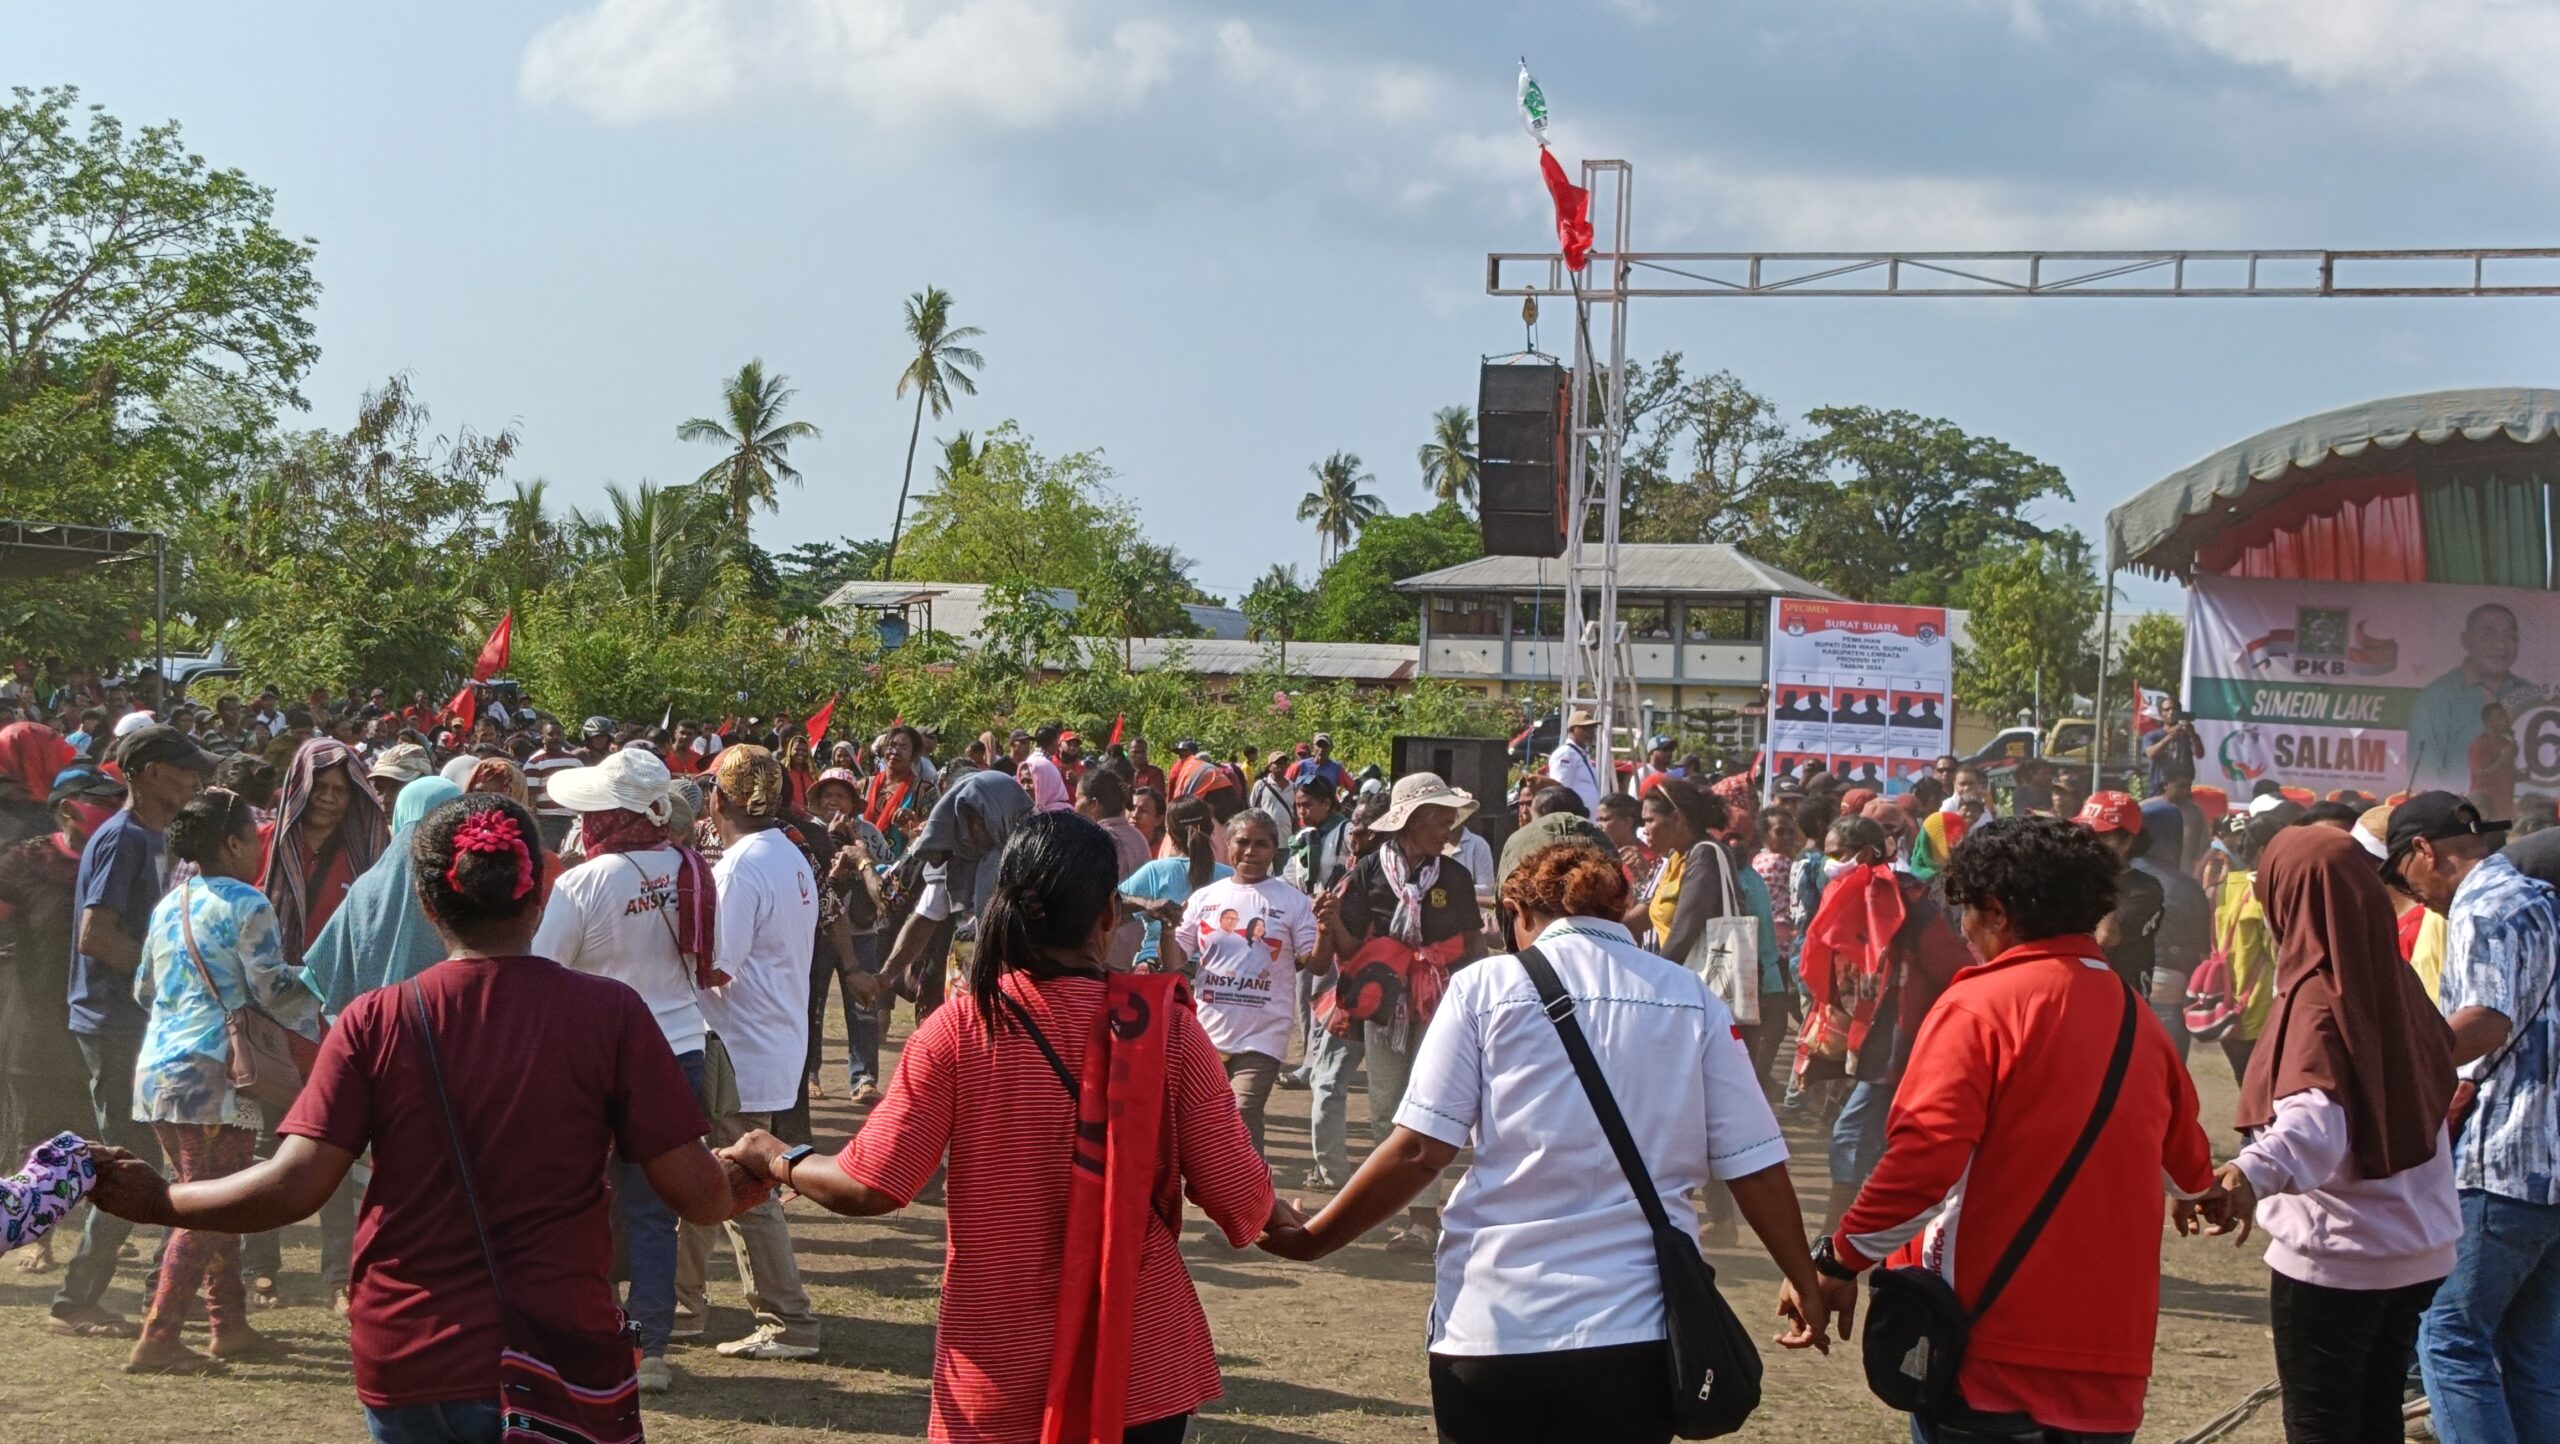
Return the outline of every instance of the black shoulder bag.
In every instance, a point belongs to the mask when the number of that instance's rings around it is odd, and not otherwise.
[[[2126,1008],[2091,1115],[2055,1176],[1995,1264],[1973,1306],[1967,1310],[1949,1281],[1935,1270],[1917,1267],[1886,1268],[1875,1271],[1861,1342],[1862,1359],[1870,1391],[1889,1407],[1927,1419],[1961,1420],[1971,1415],[1956,1385],[1973,1323],[1990,1310],[2059,1206],[2112,1112],[2128,1069],[2141,1011],[2129,987],[2123,987]]]
[[[1752,1337],[1717,1291],[1714,1271],[1702,1256],[1692,1230],[1672,1223],[1574,1014],[1575,1005],[1550,963],[1534,945],[1516,955],[1528,973],[1625,1176],[1651,1228],[1664,1297],[1673,1430],[1681,1439],[1707,1439],[1740,1430],[1761,1399],[1762,1364]]]

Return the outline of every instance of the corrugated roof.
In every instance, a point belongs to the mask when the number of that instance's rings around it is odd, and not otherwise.
[[[2520,445],[2543,442],[2560,429],[2560,390],[2516,387],[2448,390],[2370,401],[2292,421],[2225,448],[2161,480],[2107,513],[2107,567],[2112,570],[2129,567],[2182,581],[2192,568],[2197,548],[2204,539],[2227,524],[2243,496],[2252,510],[2301,485],[2318,485],[2321,478],[2288,478],[2288,473],[2320,466],[2332,457],[2355,457],[2374,447],[2392,451],[2413,440],[2432,446],[2457,439],[2476,442],[2501,436]]]
[[[1321,642],[1292,642],[1287,648],[1288,674],[1318,679],[1382,683],[1409,681],[1419,669],[1419,647],[1410,645]],[[1174,665],[1208,676],[1237,676],[1263,671],[1273,662],[1273,648],[1268,643],[1225,639],[1140,639],[1129,643],[1130,664],[1139,671]],[[1078,638],[1088,655],[1106,653],[1117,658],[1123,645],[1115,638]]]
[[[1758,560],[1728,544],[1622,543],[1617,583],[1621,593],[1753,596],[1781,595],[1845,601],[1835,592]],[[1493,555],[1397,582],[1396,589],[1407,594],[1560,591],[1566,579],[1563,559]]]

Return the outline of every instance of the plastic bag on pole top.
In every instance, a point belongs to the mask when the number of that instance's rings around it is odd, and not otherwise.
[[[1541,88],[1530,72],[1523,56],[1517,79],[1517,99],[1522,122],[1528,134],[1542,147],[1548,146],[1549,115],[1547,104]]]

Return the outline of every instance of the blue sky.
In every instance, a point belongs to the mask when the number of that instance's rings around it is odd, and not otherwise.
[[[1517,345],[1516,303],[1481,295],[1484,252],[1552,245],[1532,153],[1511,109],[1515,57],[1528,54],[1554,105],[1559,154],[1633,160],[1638,248],[2534,245],[2560,240],[2559,7],[2506,0],[1901,0],[1182,4],[1128,0],[627,0],[397,7],[320,4],[71,6],[0,3],[0,76],[14,84],[72,83],[131,122],[178,118],[196,149],[275,188],[282,225],[319,240],[321,364],[307,386],[314,424],[343,425],[361,388],[405,368],[443,426],[520,427],[521,474],[546,476],[564,502],[594,505],[605,481],[685,480],[710,460],[672,434],[751,355],[790,375],[824,437],[799,454],[807,479],[759,529],[767,544],[887,531],[908,419],[894,397],[900,299],[931,282],[987,333],[982,391],[926,436],[1018,418],[1047,451],[1102,447],[1157,535],[1181,547],[1211,590],[1238,592],[1274,560],[1313,570],[1315,538],[1292,519],[1311,461],[1337,448],[1360,452],[1396,509],[1422,502],[1413,456],[1434,407],[1473,400],[1475,358]],[[2000,437],[2064,468],[2078,499],[2046,515],[2095,533],[2106,508],[2176,467],[2270,424],[2359,399],[2458,385],[2554,383],[2550,301],[1655,302],[1634,312],[1631,347],[1732,370],[1794,414],[1828,403],[1906,407]]]

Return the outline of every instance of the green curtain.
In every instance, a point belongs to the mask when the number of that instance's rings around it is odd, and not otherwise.
[[[2554,582],[2547,515],[2551,485],[2535,472],[2504,475],[2475,473],[2420,486],[2428,582],[2504,586],[2549,589]]]

